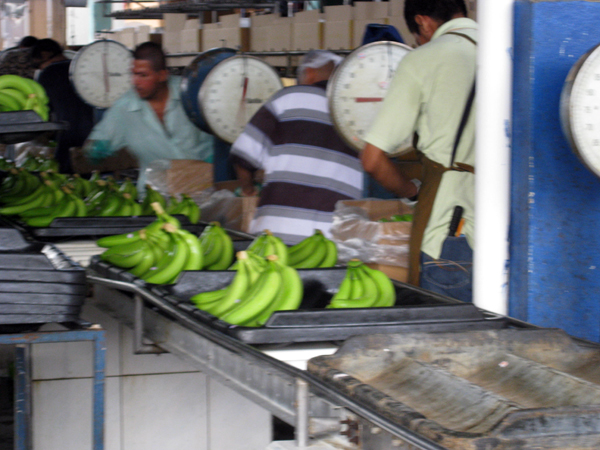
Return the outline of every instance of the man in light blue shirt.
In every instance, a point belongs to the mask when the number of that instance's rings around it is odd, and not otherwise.
[[[168,75],[165,56],[160,46],[151,42],[141,43],[135,50],[132,72],[133,88],[116,101],[105,113],[102,119],[94,128],[88,138],[89,142],[86,146],[89,150],[88,157],[94,161],[100,160],[125,147],[137,158],[140,166],[140,175],[138,181],[138,189],[143,192],[146,179],[146,168],[155,160],[191,159],[212,162],[214,141],[213,137],[197,128],[188,118],[181,103],[179,87],[180,77]],[[94,141],[105,141],[100,145],[94,145]]]

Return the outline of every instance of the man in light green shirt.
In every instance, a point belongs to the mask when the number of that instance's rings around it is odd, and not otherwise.
[[[400,144],[415,133],[419,136],[417,146],[424,164],[424,177],[415,214],[415,239],[411,243],[413,257],[411,261],[411,282],[447,295],[470,301],[474,220],[475,111],[474,104],[465,115],[465,124],[453,159],[453,148],[466,104],[475,83],[477,24],[466,16],[466,9],[463,0],[405,0],[405,20],[420,46],[405,56],[400,63],[382,106],[365,140],[367,144],[361,156],[365,170],[386,188],[401,197],[414,197],[417,193],[417,187],[399,172],[387,156],[394,155]],[[462,208],[462,233],[465,237],[454,239],[455,230],[450,230],[451,219],[457,206]],[[420,242],[417,235],[419,227],[425,228]],[[413,256],[419,249],[422,253],[420,261]]]
[[[199,130],[188,118],[181,103],[179,86],[180,78],[176,76],[169,76],[163,51],[157,44],[146,42],[138,46],[135,51],[132,71],[133,77],[133,88],[116,101],[105,113],[102,119],[94,128],[87,140],[92,141],[108,141],[107,149],[97,151],[91,150],[89,156],[96,161],[125,147],[137,158],[140,166],[140,174],[137,188],[143,192],[146,179],[146,168],[155,160],[191,159],[212,162],[214,141],[212,136]],[[85,147],[94,149],[94,144],[90,143]]]

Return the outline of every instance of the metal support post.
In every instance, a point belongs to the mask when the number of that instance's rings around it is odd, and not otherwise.
[[[30,397],[31,393],[30,370],[30,344],[17,344],[15,348],[16,356],[15,362],[16,370],[15,397],[15,419],[14,434],[15,450],[27,450],[31,449],[31,428],[30,424],[31,412]]]
[[[143,344],[143,323],[144,325],[143,314],[144,305],[143,299],[139,294],[135,294],[134,299],[135,303],[134,308],[134,354],[156,354],[167,353],[165,350],[153,344]]]
[[[307,382],[298,378],[296,380],[296,418],[295,431],[296,445],[298,449],[303,449],[307,447],[308,443],[308,422],[309,400],[309,386]]]

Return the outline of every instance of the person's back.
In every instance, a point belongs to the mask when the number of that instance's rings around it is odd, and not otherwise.
[[[82,101],[74,89],[69,78],[69,69],[71,60],[63,60],[52,63],[41,71],[37,81],[45,88],[48,98],[53,120],[69,122],[69,128],[59,134],[58,145],[55,156],[59,163],[63,173],[68,173],[72,171],[69,153],[69,148],[82,146],[93,127],[94,113],[93,108]]]
[[[33,36],[24,36],[16,47],[4,51],[0,60],[0,75],[11,74],[33,79],[36,68],[31,56],[33,46],[37,43],[38,39]]]

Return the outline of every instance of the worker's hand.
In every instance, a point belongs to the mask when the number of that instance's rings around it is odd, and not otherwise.
[[[248,187],[246,186],[242,187],[241,190],[241,196],[246,197],[251,197],[256,196],[258,195],[258,191],[257,186],[253,185]]]
[[[103,160],[111,154],[110,141],[108,140],[94,140],[92,141],[87,141],[84,147],[84,153],[91,164],[96,165],[100,164]]]

